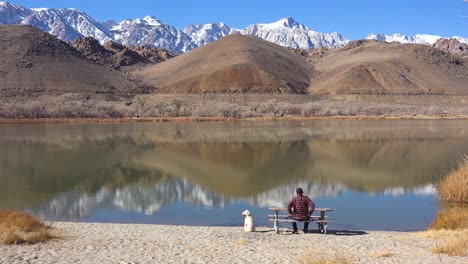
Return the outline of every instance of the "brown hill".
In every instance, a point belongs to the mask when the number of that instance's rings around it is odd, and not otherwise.
[[[3,25],[0,28],[0,70],[0,96],[14,96],[29,95],[33,93],[60,93],[75,92],[98,93],[108,93],[113,94],[135,92],[135,84],[122,75],[103,66],[93,63],[87,59],[71,46],[49,34],[29,26]]]
[[[313,94],[437,94],[468,94],[468,65],[461,58],[429,46],[412,44],[388,43],[373,41],[361,41],[352,42],[342,49],[326,50],[319,52],[309,53],[309,60],[319,73],[313,77],[309,91]]]
[[[195,92],[248,92],[271,93],[306,93],[309,86],[311,68],[304,58],[286,49],[256,37],[239,35],[235,34],[228,36],[199,48],[173,59],[157,65],[148,67],[133,74],[137,78],[141,78],[146,84],[154,86],[158,91],[166,93]]]

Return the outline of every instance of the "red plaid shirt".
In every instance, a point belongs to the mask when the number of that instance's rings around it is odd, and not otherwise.
[[[293,198],[289,203],[287,208],[290,215],[292,215],[295,219],[302,220],[308,220],[315,208],[315,205],[310,198],[301,194],[299,194]]]

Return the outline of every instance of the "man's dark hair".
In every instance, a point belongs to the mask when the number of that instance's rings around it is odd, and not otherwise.
[[[297,194],[303,194],[303,192],[302,188],[297,188],[296,191]]]

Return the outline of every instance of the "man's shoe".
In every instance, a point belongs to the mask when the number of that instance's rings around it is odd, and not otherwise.
[[[298,230],[293,230],[292,234],[298,234]]]
[[[308,230],[306,229],[302,231],[306,234],[308,233]]]

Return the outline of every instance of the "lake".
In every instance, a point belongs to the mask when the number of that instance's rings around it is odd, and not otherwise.
[[[271,225],[267,218],[269,206],[285,206],[294,195],[295,188],[300,187],[320,207],[329,207],[335,210],[328,215],[337,220],[328,229],[400,230],[405,231],[425,229],[433,220],[438,210],[434,186],[453,169],[464,154],[468,154],[468,121],[460,120],[321,120],[315,121],[179,123],[60,124],[0,124],[0,208],[13,208],[27,210],[48,220],[96,222],[234,226],[243,224],[242,210],[251,210],[257,225]]]

